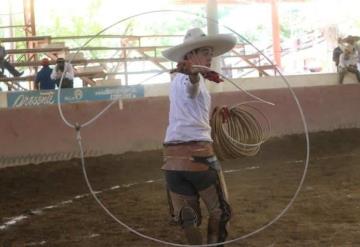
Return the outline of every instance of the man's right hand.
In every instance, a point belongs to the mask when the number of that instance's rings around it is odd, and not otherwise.
[[[181,73],[189,75],[197,74],[199,72],[193,71],[192,64],[190,61],[185,60],[183,61],[178,62],[177,67],[177,69],[176,70]]]
[[[197,67],[193,67],[193,64],[189,61],[186,60],[178,62],[176,72],[178,72],[189,75],[195,75],[199,73],[205,73],[209,71],[209,69],[205,68]]]

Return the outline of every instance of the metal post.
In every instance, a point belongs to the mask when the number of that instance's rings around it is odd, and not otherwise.
[[[280,29],[278,12],[278,8],[277,4],[278,0],[271,0],[272,18],[272,26],[273,44],[273,48],[274,58],[275,64],[279,67],[281,67],[281,54],[280,35]]]
[[[219,33],[219,29],[217,21],[218,21],[218,15],[217,0],[208,0],[206,8],[207,12],[207,17],[210,19],[207,19],[207,26],[208,34],[209,36],[218,34]],[[221,72],[221,61],[220,57],[215,57],[217,58],[213,58],[211,67],[216,71]],[[221,92],[222,90],[222,84],[217,84],[219,85],[215,85],[211,86],[210,91],[215,92]]]
[[[26,37],[31,37],[36,36],[35,16],[34,7],[34,0],[23,0],[24,13],[25,31]],[[27,57],[28,61],[37,61],[37,54],[27,54]],[[36,46],[36,41],[27,41],[26,44],[28,49],[31,48],[35,48]],[[29,88],[33,90],[34,87],[33,83],[29,82]],[[31,74],[34,70],[36,72],[37,70],[37,66],[35,69],[30,67],[29,68]]]

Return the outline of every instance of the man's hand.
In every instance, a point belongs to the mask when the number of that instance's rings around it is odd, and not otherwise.
[[[185,61],[178,62],[176,72],[179,72],[188,75],[192,84],[198,83],[200,79],[199,74],[203,69],[199,68],[194,68],[192,63],[190,61],[184,60]]]
[[[192,63],[188,61],[180,61],[182,62],[178,62],[176,71],[184,74],[190,75],[194,74],[192,67]]]
[[[200,67],[193,67],[193,65],[190,61],[184,60],[185,61],[178,62],[176,70],[172,72],[178,72],[189,75],[190,79],[192,83],[197,83],[199,80],[199,75],[197,74],[201,73],[204,77],[205,79],[218,83],[223,82],[223,81],[220,77],[220,76],[217,72]]]
[[[193,66],[193,64],[189,61],[185,60],[177,63],[177,69],[173,72],[179,72],[184,74],[191,75],[201,73],[205,73],[208,71],[209,71],[205,66],[205,68]]]

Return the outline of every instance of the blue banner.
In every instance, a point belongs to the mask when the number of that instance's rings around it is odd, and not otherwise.
[[[75,103],[79,102],[90,101],[111,100],[118,99],[135,98],[144,97],[144,85],[137,85],[133,86],[128,86],[100,87],[81,88],[67,89],[61,89],[60,102],[63,103]],[[34,91],[8,92],[7,97],[7,108],[25,107],[38,106],[44,105],[57,104],[58,100],[58,90],[42,90],[38,91]]]

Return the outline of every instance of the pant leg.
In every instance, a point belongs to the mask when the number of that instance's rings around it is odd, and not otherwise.
[[[61,85],[61,88],[73,88],[74,86],[74,81],[69,79],[65,77],[64,77],[63,81]],[[60,84],[60,79],[59,82]]]
[[[207,243],[210,244],[222,242],[226,241],[228,233],[228,227],[231,216],[231,209],[227,201],[224,189],[222,183],[219,176],[217,176],[216,182],[212,185],[204,190],[200,191],[199,193],[207,208],[209,213],[208,228],[207,239]],[[224,245],[216,245],[220,247]]]
[[[358,69],[356,72],[356,76],[359,83],[360,83],[360,72]]]
[[[165,171],[165,176],[167,187],[168,199],[170,210],[171,216],[175,222],[179,224],[182,228],[188,243],[191,245],[198,245],[202,244],[202,236],[201,232],[199,228],[202,219],[200,205],[199,196],[195,188],[190,182],[186,180],[184,176],[184,172],[180,171]]]
[[[339,68],[338,75],[338,83],[341,84],[343,83],[343,79],[344,79],[346,72],[347,74],[347,69],[345,68]]]
[[[3,62],[5,68],[14,76],[19,76],[21,75],[19,71],[15,69],[16,68],[7,61],[5,59]]]
[[[69,78],[64,78],[62,84],[62,86],[60,87],[65,88],[73,88],[73,80],[67,79]]]
[[[355,74],[357,78],[358,82],[360,82],[360,74],[359,70],[355,67],[352,67],[348,69],[348,71]]]

